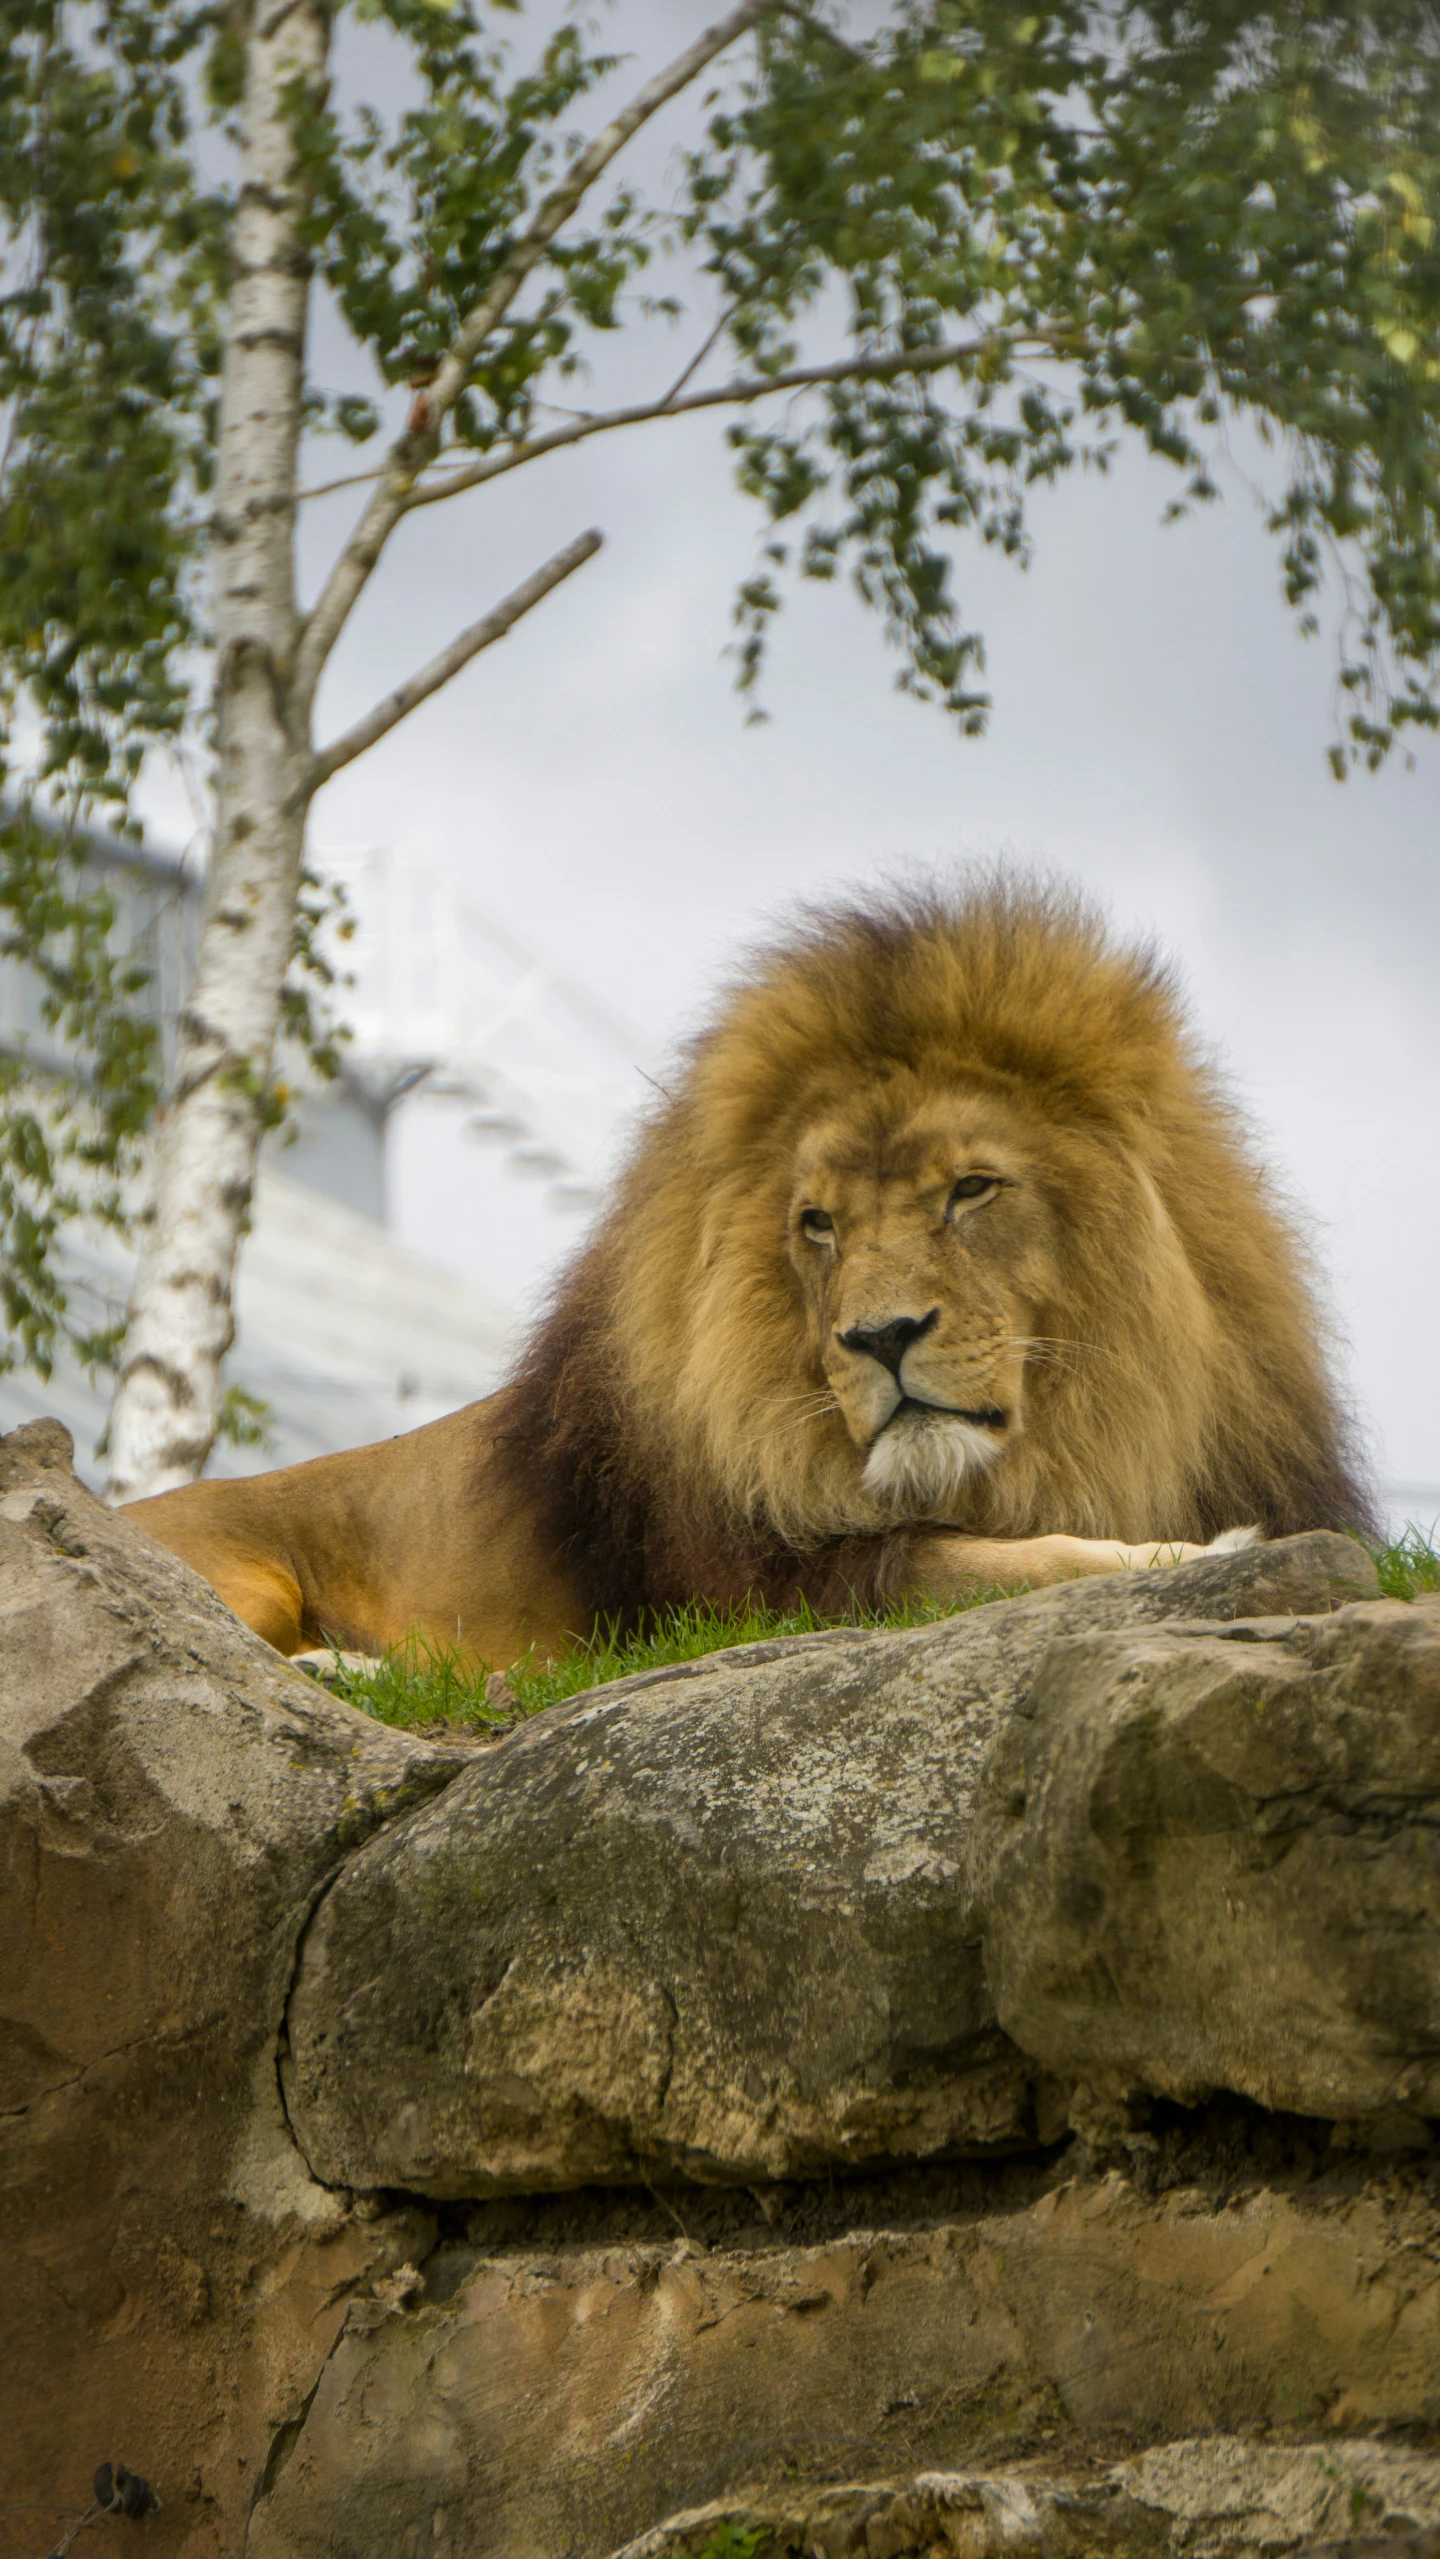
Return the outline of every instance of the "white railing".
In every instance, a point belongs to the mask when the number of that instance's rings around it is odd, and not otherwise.
[[[353,981],[339,1006],[352,1031],[349,1060],[372,1089],[457,1100],[470,1106],[464,1125],[471,1136],[500,1150],[507,1171],[542,1186],[547,1205],[572,1211],[593,1208],[603,1191],[621,1133],[646,1098],[651,1060],[644,1037],[615,1010],[483,911],[445,875],[400,863],[381,850],[325,852],[316,866],[343,888],[354,924],[353,939],[336,947],[337,963]]]

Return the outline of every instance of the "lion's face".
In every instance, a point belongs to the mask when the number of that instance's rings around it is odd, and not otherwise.
[[[1027,1357],[1056,1293],[1058,1256],[1053,1211],[1022,1124],[994,1097],[961,1091],[934,1097],[900,1117],[833,1118],[812,1127],[799,1145],[790,1210],[789,1251],[807,1303],[820,1361],[859,1459],[864,1491],[896,1516],[940,1516],[969,1473],[992,1464],[1025,1430]]]

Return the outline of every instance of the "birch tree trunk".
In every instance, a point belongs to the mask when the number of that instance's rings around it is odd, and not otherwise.
[[[322,0],[259,0],[249,26],[240,190],[235,215],[213,527],[217,756],[216,822],[194,980],[183,1010],[110,1427],[110,1498],[121,1502],[189,1482],[204,1464],[216,1431],[221,1363],[233,1337],[231,1290],[237,1251],[250,1203],[291,943],[312,778],[308,712],[298,736],[290,720],[298,623],[294,557],[296,475],[304,377],[309,262],[298,235],[305,194],[286,101],[297,82],[318,88],[325,78],[329,28]]]

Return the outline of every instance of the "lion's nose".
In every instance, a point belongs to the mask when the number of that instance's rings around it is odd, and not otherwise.
[[[941,1311],[936,1306],[923,1318],[897,1317],[878,1327],[855,1326],[839,1334],[840,1344],[854,1352],[870,1356],[886,1368],[899,1384],[901,1364],[907,1351],[935,1327]]]

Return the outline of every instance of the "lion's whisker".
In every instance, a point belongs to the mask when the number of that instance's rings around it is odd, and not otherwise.
[[[1079,1345],[1070,1345],[1042,1337],[1032,1338],[1016,1337],[1007,1346],[1018,1352],[1035,1365],[1047,1365],[1074,1374],[1072,1362],[1068,1354]]]
[[[1114,1359],[1118,1354],[1102,1343],[1039,1336],[1035,1337],[1015,1337],[1008,1347],[1019,1351],[1038,1365],[1049,1365],[1072,1375],[1078,1374],[1081,1361],[1085,1358]]]
[[[814,1390],[807,1393],[769,1398],[758,1408],[765,1413],[783,1413],[793,1420],[819,1417],[827,1413],[840,1411],[838,1400],[830,1390]]]

